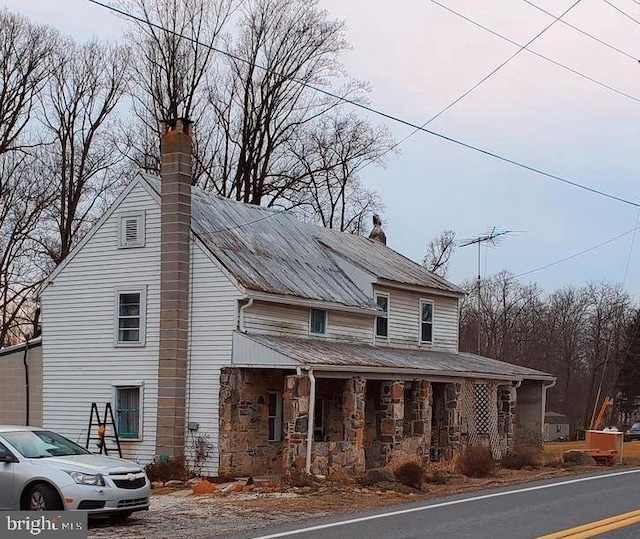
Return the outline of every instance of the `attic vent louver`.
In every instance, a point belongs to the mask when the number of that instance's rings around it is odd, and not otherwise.
[[[134,215],[129,215],[121,217],[120,223],[119,246],[125,248],[136,247],[140,247],[144,246],[144,214],[138,214]]]

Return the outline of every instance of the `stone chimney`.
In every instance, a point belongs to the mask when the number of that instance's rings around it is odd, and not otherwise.
[[[185,455],[185,421],[188,348],[190,251],[191,201],[191,144],[190,121],[182,119],[172,122],[161,122],[161,272],[160,297],[160,329],[156,454],[172,456]]]
[[[369,236],[369,238],[379,242],[386,246],[386,237],[385,233],[382,228],[382,222],[378,214],[373,214],[373,222],[374,226]]]

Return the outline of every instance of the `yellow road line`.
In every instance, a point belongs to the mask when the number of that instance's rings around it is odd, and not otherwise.
[[[584,539],[592,537],[617,529],[635,524],[640,523],[640,509],[626,513],[596,521],[587,524],[564,530],[543,536],[538,537],[537,539]]]

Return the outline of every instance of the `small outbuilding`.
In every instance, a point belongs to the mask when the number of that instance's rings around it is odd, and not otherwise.
[[[570,431],[569,419],[566,415],[554,412],[545,412],[544,441],[564,441],[569,439]]]

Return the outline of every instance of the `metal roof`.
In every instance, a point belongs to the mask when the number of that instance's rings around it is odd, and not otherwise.
[[[319,241],[341,256],[349,260],[356,265],[370,272],[379,278],[401,284],[435,289],[461,295],[465,294],[464,290],[441,277],[427,270],[418,264],[379,242],[362,236],[342,233],[334,230],[318,227],[316,233]]]
[[[542,380],[555,380],[553,376],[540,371],[472,354],[429,350],[382,347],[364,344],[346,343],[315,339],[305,339],[265,335],[235,333],[233,366],[247,366],[258,367],[262,358],[274,358],[274,353],[282,356],[274,363],[281,367],[287,365],[283,358],[288,358],[290,366],[294,368],[303,366],[324,370],[343,370],[352,369],[376,371],[380,369],[395,370],[400,374],[404,371],[436,376],[451,376],[471,378],[493,378],[519,380],[525,379]],[[260,346],[269,350],[261,354]]]
[[[15,353],[16,352],[23,351],[26,349],[32,349],[38,347],[42,345],[42,337],[40,336],[27,341],[8,347],[0,348],[0,357]]]
[[[247,204],[208,194],[196,187],[192,187],[192,230],[236,279],[247,289],[280,295],[296,297],[370,309],[378,309],[377,305],[358,287],[340,267],[334,258],[337,253],[382,279],[458,293],[462,290],[429,272],[424,268],[376,241],[346,233],[334,231],[300,221],[292,213]],[[146,174],[140,174],[156,192],[160,194],[160,178]]]

